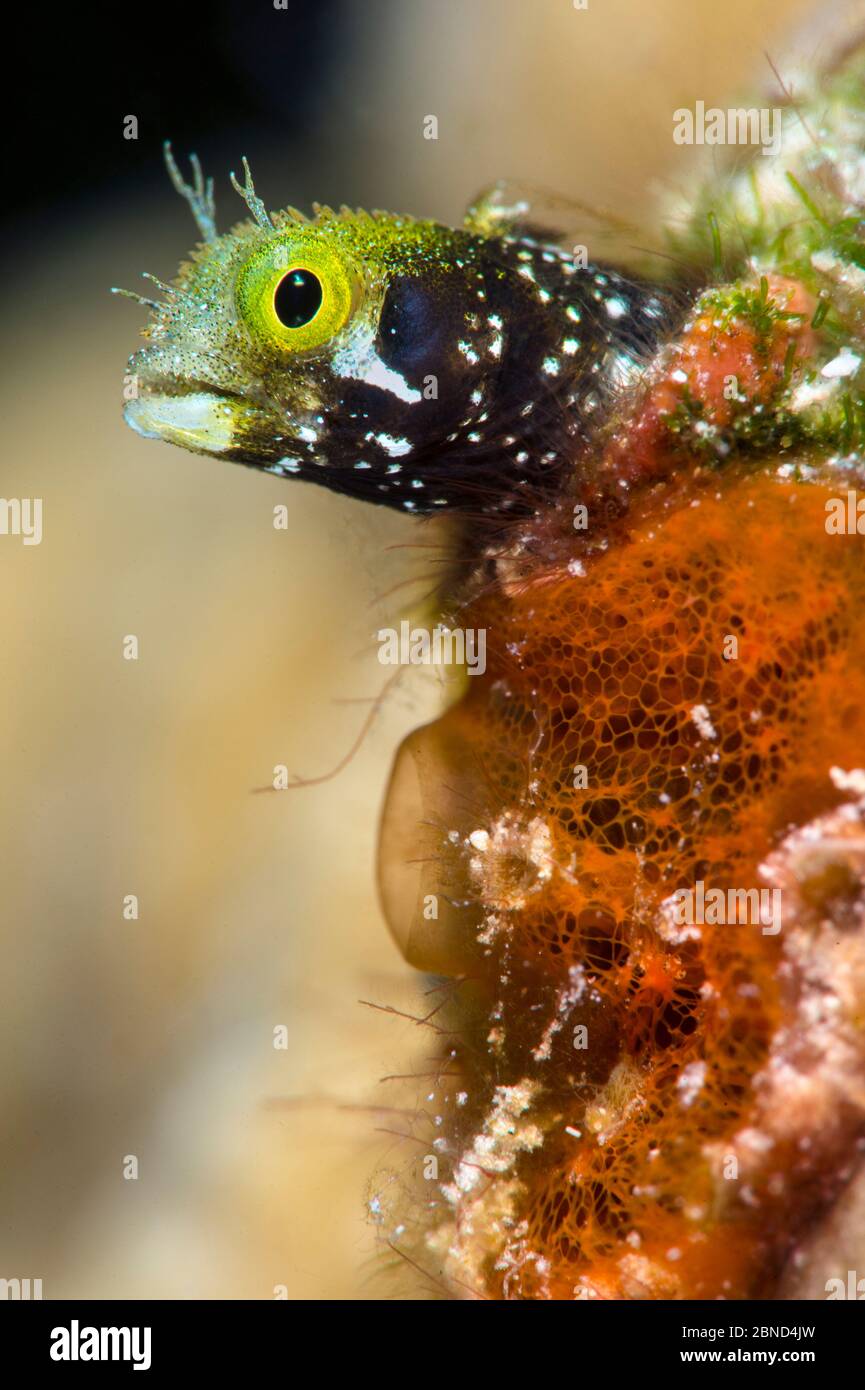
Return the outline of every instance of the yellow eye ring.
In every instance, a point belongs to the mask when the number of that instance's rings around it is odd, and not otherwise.
[[[239,273],[235,292],[239,316],[254,337],[292,352],[313,351],[328,342],[348,320],[355,295],[355,285],[349,268],[330,246],[319,240],[291,237],[268,243],[252,256]]]

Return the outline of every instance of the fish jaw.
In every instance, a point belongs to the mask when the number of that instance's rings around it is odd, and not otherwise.
[[[124,407],[124,417],[127,424],[142,437],[159,439],[195,452],[220,455],[232,448],[236,435],[236,425],[240,404],[215,393],[196,391],[177,395],[156,392],[129,400]]]

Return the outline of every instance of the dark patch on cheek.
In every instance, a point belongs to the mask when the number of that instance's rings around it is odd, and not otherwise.
[[[380,318],[378,353],[387,366],[405,375],[410,381],[436,371],[440,365],[451,327],[445,320],[441,295],[430,285],[408,277],[396,277],[387,288]]]
[[[479,306],[463,276],[438,273],[434,275],[396,276],[389,284],[382,306],[375,350],[385,366],[399,375],[408,387],[422,394],[420,400],[407,403],[387,391],[366,387],[346,395],[367,412],[371,428],[385,430],[409,439],[416,448],[443,443],[446,435],[471,413],[471,394],[484,374],[480,353],[476,364],[470,364],[457,345],[462,341],[471,343],[477,332],[470,326],[469,315],[478,313]]]
[[[385,365],[400,374],[411,387],[423,390],[435,376],[438,399],[460,399],[465,395],[466,377],[473,374],[465,357],[458,349],[459,341],[471,341],[475,335],[469,317],[484,311],[471,294],[471,287],[461,275],[440,273],[435,276],[394,277],[386,292],[380,318],[377,351]]]

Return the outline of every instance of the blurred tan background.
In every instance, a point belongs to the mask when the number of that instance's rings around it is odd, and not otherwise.
[[[7,264],[2,351],[3,496],[44,498],[43,544],[0,536],[3,924],[0,1077],[0,1276],[42,1278],[46,1297],[270,1298],[280,1283],[291,1298],[378,1297],[374,1238],[363,1206],[370,1177],[394,1145],[367,1104],[387,1102],[379,1076],[405,1070],[417,1040],[412,1027],[361,1007],[360,998],[411,1008],[421,986],[403,966],[379,916],[372,876],[377,813],[398,739],[435,712],[442,693],[430,680],[406,680],[389,700],[351,764],[335,779],[301,790],[255,795],[279,763],[306,777],[328,772],[349,748],[382,681],[372,633],[399,613],[405,592],[392,587],[429,569],[410,520],[137,439],[120,422],[122,373],[144,312],[107,295],[110,284],[137,287],[141,268],[169,278],[194,237],[191,218],[159,173],[159,140],[171,131],[149,131],[155,180],[145,191],[123,182],[112,200],[44,224]],[[506,174],[630,214],[650,206],[653,180],[686,178],[671,138],[672,110],[698,99],[720,104],[769,78],[763,49],[782,56],[789,26],[812,7],[789,0],[591,0],[585,12],[565,0],[359,0],[348,8],[338,78],[301,163],[287,176],[276,127],[251,147],[229,149],[215,173],[221,226],[242,211],[227,186],[227,167],[249,154],[259,191],[271,207],[321,197],[455,219],[478,188]],[[289,503],[289,532],[273,530],[272,507]],[[122,638],[138,635],[140,660],[122,660]],[[439,116],[439,141],[422,139],[424,115]],[[139,895],[140,919],[124,921],[122,899]],[[139,1157],[139,1180],[123,1180],[124,1155]],[[277,1024],[288,1027],[288,1050],[271,1045]]]

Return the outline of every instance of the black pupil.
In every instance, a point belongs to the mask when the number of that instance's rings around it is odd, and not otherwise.
[[[274,300],[274,306],[277,317],[282,325],[291,329],[297,329],[310,322],[318,311],[322,301],[322,286],[317,276],[309,270],[295,269],[285,275],[276,289]]]

